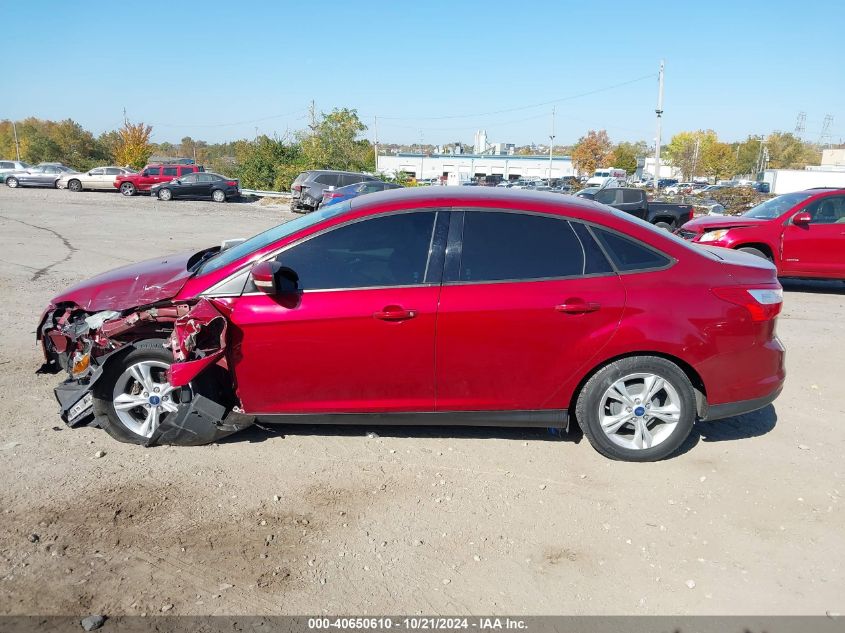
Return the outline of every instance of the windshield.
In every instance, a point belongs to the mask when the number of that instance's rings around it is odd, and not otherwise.
[[[764,219],[772,219],[778,217],[785,212],[811,197],[816,192],[794,192],[796,193],[785,194],[768,200],[754,207],[745,213],[742,217]]]
[[[215,271],[300,230],[315,225],[322,221],[342,214],[350,210],[351,202],[343,202],[323,208],[274,227],[247,240],[231,248],[221,251],[216,255],[208,259],[197,271],[198,275]]]

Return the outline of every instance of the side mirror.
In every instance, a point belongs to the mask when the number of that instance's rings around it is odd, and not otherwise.
[[[810,213],[806,212],[801,212],[793,217],[792,221],[794,225],[801,226],[806,226],[812,222],[812,217]]]
[[[176,179],[174,180],[175,184],[182,184],[182,183],[181,179]]]
[[[270,295],[295,293],[298,288],[298,274],[290,268],[282,266],[279,262],[273,261],[264,261],[257,264],[252,268],[251,273],[253,281],[258,289],[263,292]]]

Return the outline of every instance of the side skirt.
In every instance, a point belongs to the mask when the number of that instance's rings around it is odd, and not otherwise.
[[[264,423],[279,424],[367,425],[424,426],[467,426],[568,428],[569,417],[567,409],[545,410],[491,411],[400,412],[376,413],[356,413],[274,414],[270,415],[256,414],[257,421]]]

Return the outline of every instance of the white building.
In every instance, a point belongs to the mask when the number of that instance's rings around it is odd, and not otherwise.
[[[845,168],[824,168],[820,166],[809,166],[803,170],[777,169],[765,170],[763,174],[763,181],[769,183],[771,193],[778,194],[789,193],[817,187],[845,187]]]
[[[681,178],[681,170],[673,166],[666,160],[661,157],[660,164],[660,172],[657,178]],[[643,169],[642,168],[643,179],[652,177],[654,173],[655,158],[652,156],[645,158]]]
[[[551,162],[551,174],[549,156],[527,156],[484,154],[439,154],[399,153],[394,155],[378,155],[377,172],[392,174],[403,172],[418,179],[444,178],[448,179],[450,174],[457,174],[451,178],[464,181],[477,177],[492,175],[501,175],[503,179],[512,180],[522,177],[559,178],[576,175],[570,156],[554,156]]]

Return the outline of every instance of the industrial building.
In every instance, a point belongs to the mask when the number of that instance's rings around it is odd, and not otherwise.
[[[453,153],[441,154],[399,153],[391,155],[378,155],[377,172],[389,174],[403,172],[417,179],[450,178],[463,182],[478,177],[499,175],[506,180],[514,180],[518,178],[559,178],[576,175],[570,156],[555,156],[550,160],[548,155],[519,156],[521,155],[484,153],[462,154]]]
[[[769,183],[771,192],[775,194],[782,194],[817,187],[845,187],[845,149],[824,149],[820,165],[806,166],[803,170],[793,169],[766,169],[763,174],[763,181]]]

